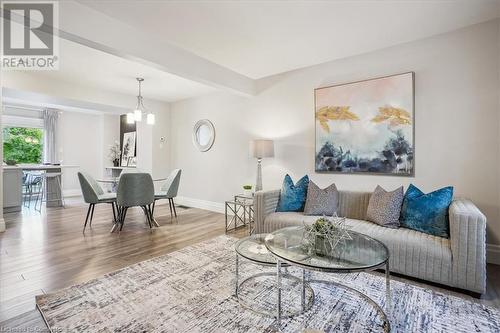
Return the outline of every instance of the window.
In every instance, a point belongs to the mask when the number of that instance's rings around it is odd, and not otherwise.
[[[39,128],[19,127],[3,127],[3,161],[13,160],[17,163],[39,163],[42,161],[43,147],[43,130]]]

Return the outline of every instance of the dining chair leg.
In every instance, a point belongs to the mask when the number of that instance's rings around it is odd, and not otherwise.
[[[145,206],[143,207],[146,217],[147,217],[147,221],[149,225],[150,229],[152,228],[151,217],[149,213],[149,206]]]
[[[92,204],[89,204],[88,210],[86,215],[85,224],[84,222],[83,234],[85,231],[86,227],[89,217],[90,212],[91,210]]]
[[[173,213],[172,206],[171,198],[168,198],[170,211],[171,217],[171,218],[173,217]]]
[[[123,228],[124,223],[126,216],[126,212],[127,214],[128,207],[124,207],[123,209],[123,213],[122,217],[121,224],[119,231],[121,232]]]
[[[152,203],[154,204],[150,205],[149,209],[149,213],[152,221],[156,227],[160,227],[159,223],[157,221],[154,216],[154,212],[155,202]]]
[[[118,226],[119,223],[121,223],[122,209],[122,208],[117,205],[116,206],[116,212],[117,216],[115,222],[112,227],[110,231],[110,233],[113,233]]]
[[[146,222],[150,225],[149,215],[147,210],[146,207],[147,206],[140,206],[143,211],[144,214],[146,218]]]
[[[113,215],[113,220],[115,224],[117,220],[115,209],[115,203],[113,202],[111,202]]]
[[[175,217],[177,218],[176,208],[175,207],[174,198],[171,198],[172,205]]]
[[[91,229],[92,223],[94,212],[95,204],[91,204],[92,208],[90,217],[89,226]]]

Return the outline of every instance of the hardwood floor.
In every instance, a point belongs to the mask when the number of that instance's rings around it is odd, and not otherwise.
[[[87,208],[78,197],[67,201],[67,208],[51,208],[40,213],[25,208],[22,213],[5,214],[7,229],[0,237],[0,331],[15,329],[19,331],[46,330],[44,322],[35,307],[35,295],[46,293],[95,278],[107,273],[146,259],[168,253],[192,244],[224,234],[224,215],[193,208],[188,209],[178,208],[178,219],[171,219],[168,205],[157,205],[155,216],[161,227],[150,230],[140,209],[129,210],[124,228],[121,234],[110,234],[112,214],[110,205],[96,205],[92,227],[82,234],[83,224]],[[409,281],[411,283],[497,307],[500,307],[500,266],[488,265],[488,291],[481,299],[475,299],[462,293],[433,286],[421,282]],[[246,234],[246,230],[240,230],[232,236],[241,237]],[[393,278],[408,281],[400,277]]]

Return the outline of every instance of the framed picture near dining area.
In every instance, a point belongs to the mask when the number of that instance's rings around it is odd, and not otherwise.
[[[414,72],[409,72],[401,74],[338,85],[315,89],[315,172],[359,174],[377,174],[403,176],[414,176]]]
[[[136,132],[127,132],[123,134],[123,142],[121,158],[121,166],[131,166],[135,166],[136,134]],[[132,165],[131,161],[133,160],[133,165]]]

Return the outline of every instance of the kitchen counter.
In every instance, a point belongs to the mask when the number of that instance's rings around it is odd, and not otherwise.
[[[4,183],[3,190],[4,213],[21,211],[22,205],[22,185],[23,171],[34,171],[57,172],[63,172],[63,169],[70,168],[77,168],[80,166],[74,165],[52,165],[30,164],[20,164],[11,166],[7,165],[3,165],[3,179]],[[56,199],[61,197],[61,192],[59,188],[57,180],[52,178],[47,180],[48,199],[54,200],[47,203],[47,207],[56,206],[62,206],[62,201]],[[59,179],[61,185],[63,180]]]

